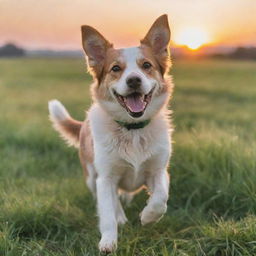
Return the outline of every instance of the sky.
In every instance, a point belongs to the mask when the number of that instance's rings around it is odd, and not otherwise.
[[[165,13],[168,14],[172,35],[172,45],[189,44],[193,45],[193,40],[200,39],[198,45],[203,44],[229,46],[256,46],[256,0],[41,0],[0,0],[0,45],[8,42],[12,42],[24,47],[32,49],[44,49],[46,48],[58,50],[72,50],[81,49],[80,25],[84,24],[91,25],[97,29],[111,42],[118,48],[123,47],[138,45],[140,39],[142,39],[151,25],[157,17]]]

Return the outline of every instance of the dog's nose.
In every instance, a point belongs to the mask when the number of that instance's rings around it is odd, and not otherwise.
[[[136,76],[130,76],[132,77],[128,77],[126,81],[127,84],[129,88],[134,89],[138,89],[141,85],[142,82],[140,77]]]

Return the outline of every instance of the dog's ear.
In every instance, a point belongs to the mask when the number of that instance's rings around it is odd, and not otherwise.
[[[105,59],[107,50],[113,46],[109,43],[97,30],[90,26],[84,25],[82,27],[81,25],[82,38],[82,42],[83,48],[87,56],[87,58],[89,69],[95,77],[99,80],[102,74]]]
[[[165,73],[170,65],[170,59],[169,48],[170,38],[171,34],[168,21],[168,17],[165,13],[164,15],[160,16],[153,24],[144,38],[144,39],[141,40],[141,44],[147,46],[151,48],[162,69],[162,73]]]

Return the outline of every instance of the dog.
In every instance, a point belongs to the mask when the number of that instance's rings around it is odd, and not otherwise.
[[[113,252],[117,248],[118,224],[125,224],[127,219],[120,201],[121,196],[130,201],[135,193],[146,186],[150,196],[148,201],[140,216],[142,225],[159,221],[167,209],[167,203],[169,192],[169,175],[167,171],[171,153],[171,143],[172,125],[169,117],[168,102],[172,92],[173,85],[168,73],[171,64],[169,48],[170,38],[170,30],[167,15],[161,15],[153,24],[146,35],[140,42],[138,47],[116,49],[93,27],[85,25],[81,27],[83,48],[86,56],[88,69],[94,80],[91,88],[93,103],[88,112],[84,122],[74,120],[60,102],[56,100],[49,101],[50,118],[55,128],[68,144],[78,148],[81,164],[86,174],[88,188],[96,199],[99,219],[99,226],[101,234],[101,239],[99,243],[99,251],[107,253]]]

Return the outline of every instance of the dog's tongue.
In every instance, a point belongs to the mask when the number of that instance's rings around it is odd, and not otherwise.
[[[146,104],[143,99],[144,99],[142,95],[135,93],[130,95],[126,97],[125,98],[125,103],[127,107],[128,107],[131,112],[142,112],[144,109]]]

